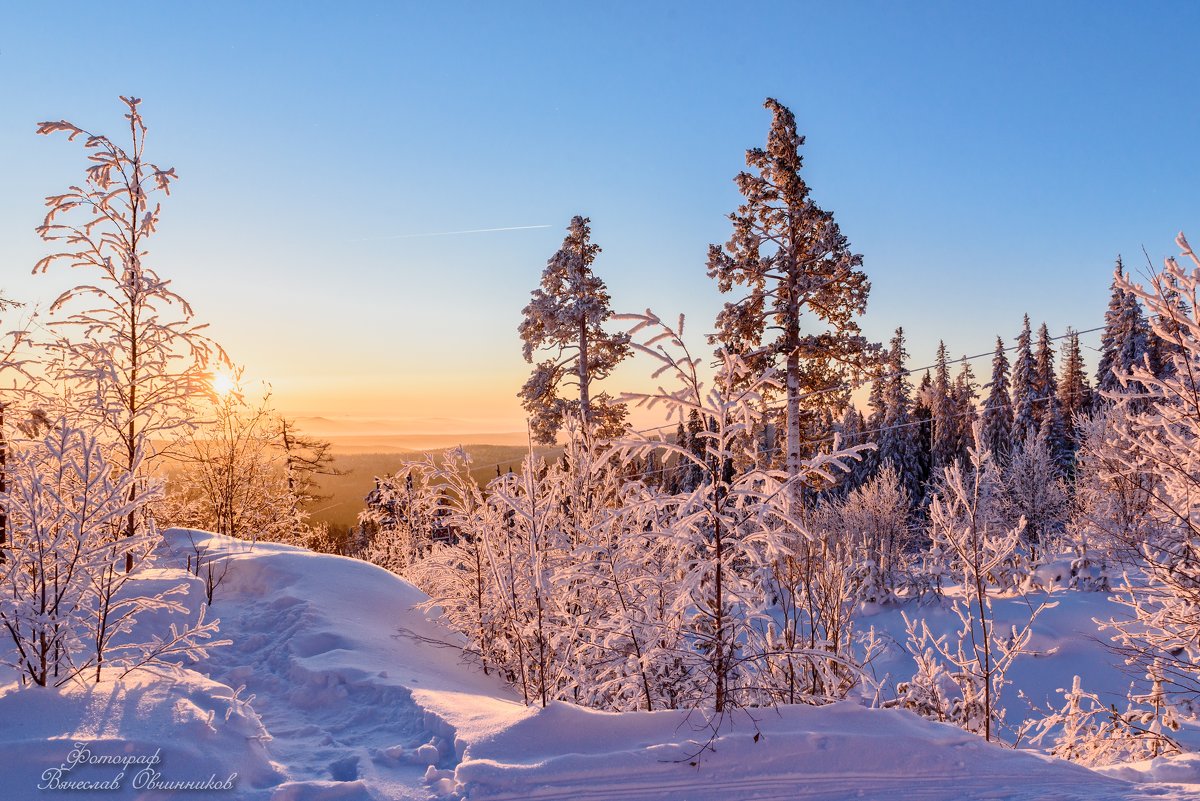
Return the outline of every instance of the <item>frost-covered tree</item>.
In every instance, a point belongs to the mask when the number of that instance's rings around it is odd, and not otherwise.
[[[872,460],[881,467],[892,466],[911,500],[918,501],[925,476],[921,463],[921,443],[917,440],[920,430],[912,418],[913,404],[911,384],[905,362],[908,355],[905,349],[903,328],[897,328],[887,352],[881,375],[874,380],[879,389],[872,393],[873,414],[869,428],[877,433],[871,435],[877,446]]]
[[[1037,409],[1037,385],[1036,368],[1032,348],[1032,336],[1029,318],[1026,313],[1023,322],[1023,326],[1017,341],[1017,348],[1012,367],[1011,392],[1013,408],[1013,421],[1012,436],[1013,446],[1017,446],[1037,430],[1039,419]]]
[[[148,262],[147,240],[157,231],[161,210],[156,194],[168,194],[176,175],[174,169],[161,169],[145,157],[146,130],[137,98],[123,97],[128,125],[127,145],[64,121],[40,122],[38,134],[66,133],[69,141],[81,137],[90,163],[83,183],[46,198],[47,212],[38,233],[44,240],[63,248],[41,259],[33,271],[38,274],[60,263],[87,275],[84,282],[61,294],[50,307],[51,313],[62,312],[66,315],[58,324],[65,336],[58,344],[57,368],[86,401],[74,412],[92,421],[114,444],[118,469],[132,471],[138,454],[144,454],[146,468],[154,468],[158,452],[178,439],[192,424],[191,403],[208,392],[207,370],[210,362],[225,356],[194,321],[192,308]],[[137,531],[137,517],[130,511],[124,531],[131,537]]]
[[[1172,317],[1163,317],[1159,315],[1153,320],[1147,348],[1150,368],[1160,377],[1166,376],[1174,367],[1174,360],[1170,357],[1183,351],[1181,330]],[[1168,293],[1166,299],[1169,303],[1178,307],[1178,317],[1185,317],[1192,312],[1184,299],[1173,294],[1174,290],[1165,286],[1164,291]]]
[[[720,351],[721,364],[710,390],[700,378],[700,361],[691,356],[682,340],[682,326],[671,327],[649,312],[627,317],[638,322],[630,333],[651,332],[646,342],[634,342],[634,348],[659,362],[659,374],[672,373],[680,385],[677,390],[627,395],[640,404],[665,404],[676,417],[694,411],[712,422],[701,434],[704,450],[701,456],[666,440],[629,440],[613,452],[614,458],[659,450],[693,462],[704,476],[695,490],[673,501],[677,511],[661,523],[659,534],[674,544],[679,553],[679,585],[671,606],[682,616],[683,650],[678,655],[694,677],[696,693],[689,705],[706,706],[719,714],[738,706],[775,703],[800,696],[819,699],[840,698],[858,681],[858,674],[829,632],[845,632],[845,624],[818,619],[803,627],[798,617],[811,615],[803,594],[814,587],[798,579],[799,561],[814,567],[821,551],[811,547],[817,539],[797,515],[790,484],[804,482],[831,487],[856,452],[836,448],[803,461],[799,475],[790,478],[785,471],[757,468],[742,473],[731,469],[740,460],[753,465],[754,438],[748,433],[758,430],[764,389],[775,382],[770,373],[754,376],[754,367],[729,350]],[[781,622],[767,616],[770,594],[794,613]],[[778,569],[790,559],[797,571]]]
[[[20,350],[28,341],[28,332],[25,326],[17,326],[4,335],[0,349],[0,375],[7,379],[11,374],[14,384],[0,388],[0,431],[0,494],[6,491],[6,466],[9,447],[8,425],[12,419],[6,420],[18,388],[28,384],[29,375],[24,371],[27,360],[19,355]],[[3,547],[8,539],[8,527],[4,510],[0,506],[0,559],[3,559]],[[7,313],[23,305],[0,295],[0,313]]]
[[[594,383],[604,379],[629,352],[627,335],[606,332],[603,327],[612,314],[607,286],[591,269],[600,247],[591,241],[590,218],[575,216],[570,223],[562,247],[549,259],[538,288],[533,291],[519,327],[525,361],[532,363],[537,352],[550,351],[550,357],[538,363],[518,395],[530,418],[530,426],[537,442],[553,445],[568,415],[581,419],[585,432],[605,438],[621,432],[626,412],[623,405],[612,401],[605,393],[595,394]],[[572,400],[562,396],[566,385],[574,385],[578,397]]]
[[[905,486],[909,490],[911,502],[915,505],[924,505],[927,500],[927,487],[933,475],[932,466],[932,454],[933,428],[932,411],[928,404],[932,394],[932,376],[930,370],[925,370],[914,397],[912,419],[917,449],[917,457],[919,481]]]
[[[1063,529],[1069,514],[1069,499],[1060,468],[1053,457],[1044,430],[1040,430],[1037,434],[1023,441],[1003,468],[1000,504],[1008,525],[1015,528],[1023,519],[1024,523],[1023,536],[1031,562],[1036,562],[1050,545],[1052,538]]]
[[[1069,543],[1074,553],[1072,584],[1085,589],[1109,590],[1112,585],[1110,573],[1119,572],[1119,566],[1130,564],[1136,551],[1130,552],[1129,545],[1148,541],[1156,527],[1150,508],[1151,494],[1154,484],[1148,465],[1129,467],[1126,455],[1112,432],[1125,429],[1129,424],[1123,420],[1131,411],[1123,405],[1099,404],[1092,413],[1079,417],[1077,433],[1080,443],[1076,456],[1071,516],[1068,525]]]
[[[1063,349],[1063,366],[1057,389],[1058,401],[1063,421],[1067,448],[1071,455],[1072,464],[1080,443],[1077,427],[1077,418],[1090,412],[1092,405],[1092,392],[1085,369],[1078,332],[1069,331]]]
[[[957,456],[959,439],[958,434],[959,422],[956,418],[958,410],[954,401],[952,382],[949,370],[947,352],[944,342],[939,341],[932,381],[926,402],[931,411],[932,419],[932,438],[931,442],[932,470],[934,475],[940,475],[944,468],[952,464]]]
[[[1034,414],[1038,428],[1055,463],[1065,471],[1070,464],[1070,453],[1067,441],[1066,427],[1059,402],[1058,383],[1054,369],[1054,352],[1047,325],[1043,323],[1039,329],[1033,376]]]
[[[375,477],[375,486],[367,496],[365,509],[359,514],[358,523],[367,533],[367,543],[363,558],[400,575],[406,575],[413,564],[429,553],[432,547],[434,530],[438,525],[441,505],[440,471],[434,454],[426,454],[423,458],[403,462],[398,470],[390,476]]]
[[[987,385],[988,395],[984,402],[981,433],[982,441],[978,444],[993,453],[997,460],[1002,461],[1006,458],[1011,441],[1013,420],[1011,399],[1009,391],[1009,365],[1002,339],[998,336],[996,342],[996,349],[993,357],[991,379]]]
[[[137,592],[139,571],[154,542],[146,531],[130,537],[123,534],[124,518],[149,500],[155,490],[137,487],[137,471],[113,470],[95,437],[60,420],[40,441],[24,441],[13,453],[8,490],[0,497],[12,530],[0,568],[0,622],[12,646],[3,657],[28,684],[54,687],[76,679],[101,680],[105,667],[124,671],[153,666],[175,658],[202,658],[207,648],[227,642],[210,642],[220,621],[206,622],[203,606],[197,622],[172,625],[170,634],[138,639],[134,625],[143,613],[183,615],[188,609],[175,598],[187,592],[186,584],[157,589],[148,595]]]
[[[1128,290],[1129,283],[1121,260],[1118,256],[1113,276],[1109,306],[1105,314],[1105,326],[1101,337],[1100,352],[1097,369],[1097,389],[1102,393],[1112,393],[1126,388],[1119,380],[1118,375],[1128,375],[1135,366],[1141,366],[1148,351],[1150,331],[1136,294]],[[1136,383],[1127,390],[1136,394],[1141,388]]]
[[[918,671],[912,681],[901,687],[899,704],[933,717],[944,717],[991,740],[1005,714],[1000,699],[1008,670],[1031,636],[1031,625],[1001,633],[995,630],[990,595],[996,589],[995,578],[1016,551],[1025,521],[1009,528],[997,515],[1000,482],[990,453],[979,446],[971,449],[968,463],[957,462],[943,471],[938,492],[930,508],[931,536],[936,548],[947,557],[951,578],[963,588],[964,598],[951,606],[963,625],[955,638],[933,636],[926,623],[908,620],[908,649],[918,660]],[[942,675],[951,679],[957,695],[947,697],[939,679]],[[983,440],[977,421],[974,440]]]
[[[965,459],[970,448],[975,445],[973,438],[974,424],[980,415],[977,408],[978,392],[978,385],[975,380],[974,374],[969,362],[964,355],[961,360],[961,364],[952,389],[952,398],[954,407],[955,431],[955,458]]]
[[[306,541],[306,513],[289,489],[285,459],[277,445],[276,418],[267,393],[255,404],[247,403],[239,392],[227,392],[204,410],[205,425],[190,430],[183,445],[177,448],[176,465],[169,475],[167,496],[157,515],[176,526],[203,529],[228,536],[254,540],[260,539],[302,544]]]
[[[725,246],[709,246],[708,272],[723,293],[732,292],[735,286],[745,287],[746,295],[725,305],[718,317],[715,339],[726,350],[754,360],[756,373],[765,365],[782,365],[785,403],[785,469],[790,478],[800,475],[806,450],[803,415],[817,402],[839,407],[846,401],[829,388],[847,384],[848,373],[860,370],[874,359],[874,350],[861,335],[855,318],[864,312],[870,285],[861,269],[862,257],[852,252],[831,213],[817,206],[801,173],[804,137],[798,134],[793,113],[773,98],[765,102],[773,117],[765,148],[748,149],[745,160],[750,169],[734,179],[745,201],[730,217],[734,232]]]
[[[825,526],[836,530],[838,539],[848,544],[854,555],[847,560],[854,567],[849,571],[853,584],[853,601],[884,603],[896,598],[899,591],[907,585],[918,534],[913,525],[911,501],[896,469],[888,463],[873,477],[842,500],[828,505]]]
[[[1032,379],[1032,390],[1034,398],[1034,415],[1039,427],[1047,415],[1046,399],[1056,394],[1057,382],[1054,367],[1055,353],[1047,324],[1043,322],[1038,331]]]
[[[1162,271],[1144,288],[1119,275],[1115,285],[1133,301],[1144,301],[1161,336],[1175,336],[1181,350],[1171,354],[1172,368],[1156,376],[1147,364],[1134,364],[1124,373],[1118,360],[1113,368],[1120,385],[1141,384],[1142,397],[1110,392],[1121,413],[1109,425],[1110,451],[1114,476],[1146,477],[1145,498],[1150,528],[1131,531],[1140,538],[1120,545],[1139,571],[1131,573],[1117,600],[1126,606],[1127,616],[1110,622],[1115,638],[1127,661],[1148,673],[1155,667],[1169,696],[1195,699],[1200,693],[1200,622],[1195,611],[1200,608],[1200,541],[1197,526],[1200,512],[1197,489],[1200,463],[1200,315],[1195,311],[1200,282],[1200,259],[1181,233],[1176,241],[1182,252],[1180,259],[1168,259]]]
[[[860,411],[852,405],[848,405],[834,428],[834,433],[845,447],[853,447],[868,443],[866,434],[867,422]],[[852,466],[839,489],[841,494],[849,493],[863,485],[873,471],[875,451],[866,455]]]

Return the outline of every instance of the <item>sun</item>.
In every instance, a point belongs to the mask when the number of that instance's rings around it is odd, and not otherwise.
[[[234,377],[227,372],[223,371],[216,371],[213,376],[211,382],[212,389],[215,394],[220,397],[224,397],[233,392],[236,388],[236,383]]]

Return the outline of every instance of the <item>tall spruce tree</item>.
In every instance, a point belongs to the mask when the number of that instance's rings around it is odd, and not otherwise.
[[[945,342],[940,340],[933,370],[932,384],[925,402],[931,410],[932,426],[931,454],[933,475],[941,475],[943,469],[953,464],[958,448],[958,439],[956,413]]]
[[[1062,415],[1067,446],[1072,454],[1079,448],[1079,440],[1076,425],[1078,417],[1091,411],[1092,403],[1092,395],[1081,351],[1079,336],[1077,332],[1069,331],[1064,343],[1062,354],[1062,371],[1058,384],[1058,399]]]
[[[536,351],[549,350],[552,357],[538,363],[518,395],[530,417],[531,432],[539,443],[553,444],[568,415],[577,416],[586,434],[604,437],[620,433],[626,414],[625,405],[612,401],[606,394],[594,395],[593,384],[607,376],[630,351],[628,334],[606,332],[602,325],[611,317],[610,298],[605,284],[591,269],[600,247],[591,242],[590,218],[575,216],[570,223],[562,247],[549,259],[538,288],[533,291],[519,328],[525,361],[532,363]],[[577,399],[562,398],[562,389],[565,384],[575,384]]]
[[[867,427],[867,422],[853,404],[848,404],[844,410],[841,418],[834,428],[835,432],[840,437],[840,447],[845,448],[860,445],[867,441],[863,432]],[[837,495],[843,497],[863,485],[874,471],[875,465],[871,454],[853,463],[839,486]]]
[[[955,458],[965,460],[969,458],[969,450],[976,446],[973,437],[974,424],[979,414],[976,405],[978,397],[978,387],[970,363],[964,354],[960,368],[955,380],[953,391],[956,436],[955,447]]]
[[[1054,368],[1055,355],[1047,325],[1043,322],[1039,329],[1035,359],[1033,389],[1034,399],[1033,409],[1039,431],[1044,434],[1046,447],[1055,463],[1062,471],[1066,470],[1070,461],[1070,451],[1067,443],[1066,430],[1058,397],[1057,379]]]
[[[897,328],[888,350],[882,381],[881,402],[881,412],[876,439],[878,446],[878,463],[881,468],[889,464],[895,469],[901,483],[909,492],[909,497],[919,499],[922,480],[918,456],[917,431],[912,419],[912,390],[905,363],[908,355],[905,346],[903,328]]]
[[[1011,393],[1013,408],[1013,420],[1011,452],[1027,438],[1037,431],[1038,421],[1036,410],[1036,391],[1035,362],[1032,350],[1032,335],[1029,318],[1026,313],[1023,320],[1023,326],[1017,341],[1017,349],[1012,367]]]
[[[996,348],[992,362],[991,380],[986,386],[988,393],[982,413],[981,445],[990,450],[997,462],[1002,462],[1006,459],[1012,439],[1013,417],[1012,403],[1009,390],[1009,364],[1002,339],[997,335]]]
[[[1126,391],[1139,392],[1143,389],[1136,381],[1124,391],[1117,376],[1127,374],[1134,365],[1141,366],[1146,355],[1150,336],[1149,328],[1137,297],[1125,290],[1122,285],[1125,275],[1122,260],[1118,257],[1114,271],[1109,306],[1105,314],[1105,324],[1101,339],[1100,354],[1097,371],[1097,390],[1101,393],[1112,393]]]
[[[1034,400],[1033,413],[1039,425],[1046,419],[1050,405],[1046,400],[1057,392],[1057,381],[1054,368],[1055,354],[1047,325],[1043,322],[1039,329],[1034,361],[1032,388]]]
[[[912,417],[914,422],[917,469],[917,474],[920,478],[917,484],[920,493],[909,493],[910,500],[915,506],[923,503],[932,475],[932,453],[931,446],[933,438],[933,414],[926,400],[931,396],[933,380],[930,371],[926,369],[915,393]]]
[[[848,384],[849,374],[866,366],[877,353],[861,335],[855,318],[865,311],[870,284],[861,268],[862,258],[853,252],[830,213],[817,206],[801,173],[804,138],[798,134],[793,113],[773,98],[763,104],[773,114],[766,147],[747,150],[746,161],[752,171],[742,172],[734,180],[745,200],[730,217],[734,232],[725,246],[709,246],[708,275],[716,280],[720,291],[729,294],[736,284],[748,290],[741,299],[727,303],[718,316],[713,342],[740,354],[756,354],[763,364],[783,365],[785,376],[785,468],[789,476],[799,475],[805,450],[803,415],[820,402],[839,409],[847,400],[829,389]]]

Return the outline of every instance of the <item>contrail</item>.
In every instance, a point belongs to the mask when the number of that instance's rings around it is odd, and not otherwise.
[[[496,232],[551,228],[550,224],[534,225],[488,228],[441,232],[423,233],[396,235],[363,238],[348,240],[354,242],[400,239],[432,237],[442,236]]]

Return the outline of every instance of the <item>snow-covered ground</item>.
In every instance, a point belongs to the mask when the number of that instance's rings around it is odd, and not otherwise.
[[[122,680],[59,691],[0,689],[0,798],[237,798],[288,801],[375,799],[725,799],[1081,799],[1200,798],[1200,761],[1187,756],[1098,773],[1033,753],[991,746],[972,735],[901,712],[874,710],[849,703],[737,713],[717,723],[676,711],[611,714],[555,703],[544,709],[526,709],[500,680],[461,663],[455,638],[413,609],[425,596],[406,582],[367,563],[270,544],[250,545],[209,534],[171,530],[150,581],[189,581],[192,606],[203,600],[203,584],[182,569],[193,543],[230,560],[212,609],[231,645],[214,650],[206,662],[162,676],[134,673]],[[1034,655],[1012,677],[1040,705],[1079,671],[1099,690],[1122,692],[1122,677],[1111,668],[1091,622],[1104,596],[1074,593],[1042,617]],[[233,790],[146,790],[147,770],[160,774],[156,781],[233,781]],[[123,772],[119,789],[38,790],[51,782],[101,782]],[[904,630],[897,611],[885,609],[863,619],[894,638]],[[909,666],[898,644],[876,661],[875,670],[901,676]],[[999,615],[1020,616],[1019,602],[997,604]],[[1006,702],[1012,716],[1024,714],[1014,690]],[[920,612],[951,622],[946,610],[923,608]],[[92,764],[121,754],[129,764]]]

